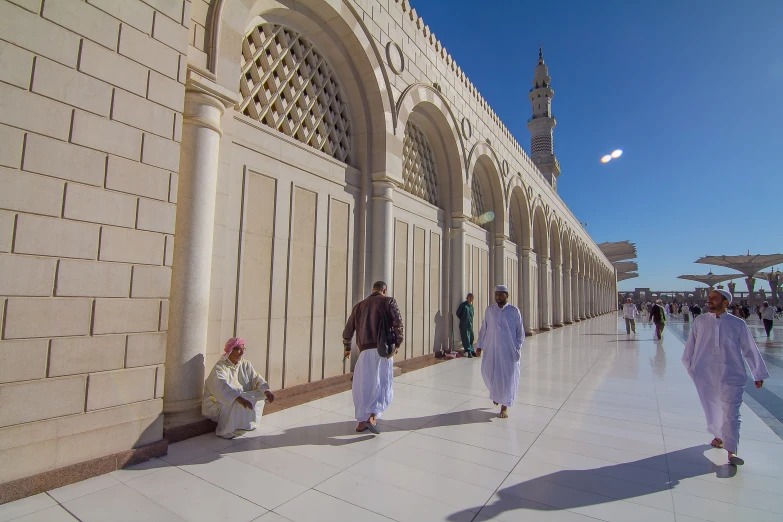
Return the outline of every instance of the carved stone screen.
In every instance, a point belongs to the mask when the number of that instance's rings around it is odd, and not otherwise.
[[[242,113],[342,161],[347,161],[351,147],[351,127],[346,98],[332,68],[311,42],[292,29],[277,24],[265,23],[253,29],[244,39],[242,49],[242,72],[240,80],[240,91],[243,98],[239,108]]]
[[[437,171],[434,156],[428,140],[422,130],[412,122],[408,122],[406,126],[403,149],[403,172],[404,190],[434,205],[438,205]]]

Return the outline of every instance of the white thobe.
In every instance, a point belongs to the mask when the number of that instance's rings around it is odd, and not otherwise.
[[[493,402],[506,406],[512,406],[519,386],[521,349],[525,337],[522,319],[519,309],[507,303],[503,308],[495,304],[487,307],[475,346],[482,349],[482,359],[481,370],[483,379],[490,392],[490,398]]]
[[[708,432],[723,441],[725,449],[736,454],[739,441],[740,417],[739,411],[747,378],[743,357],[747,363],[754,381],[764,380],[770,376],[756,344],[745,322],[735,316],[725,313],[718,317],[713,312],[696,316],[692,324],[682,359],[684,365],[693,380],[706,416]]]
[[[393,398],[393,358],[382,358],[375,347],[361,351],[354,369],[352,388],[352,395],[355,408],[355,417],[358,423],[367,421],[371,414],[375,414],[376,418],[380,418],[383,412],[390,405]]]
[[[237,430],[245,430],[250,431],[256,429],[263,412],[265,401],[265,391],[270,389],[268,384],[253,368],[250,362],[245,359],[240,360],[236,365],[227,359],[221,359],[216,364],[206,380],[201,413],[218,423],[216,434],[222,437],[229,437]],[[249,410],[235,401],[240,396],[251,402],[253,408]]]
[[[638,315],[638,311],[636,307],[633,303],[625,303],[623,306],[623,318],[628,319],[635,319],[636,315]]]

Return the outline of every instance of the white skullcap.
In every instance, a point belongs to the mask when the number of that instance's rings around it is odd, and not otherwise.
[[[495,288],[495,292],[500,292],[509,293],[508,287],[504,285],[497,285]]]
[[[719,293],[727,300],[730,305],[733,299],[733,298],[732,294],[728,291],[723,289],[716,289],[712,291],[714,291]]]

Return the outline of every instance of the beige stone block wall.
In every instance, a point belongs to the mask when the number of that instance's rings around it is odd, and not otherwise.
[[[0,325],[0,483],[150,443],[162,438],[162,401],[166,335],[184,85],[184,58],[189,42],[190,8],[184,0],[57,0],[18,2],[0,1]]]

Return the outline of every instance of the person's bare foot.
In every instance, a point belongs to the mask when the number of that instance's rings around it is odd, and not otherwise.
[[[507,406],[502,406],[501,409],[499,416],[501,418],[508,418]]]

